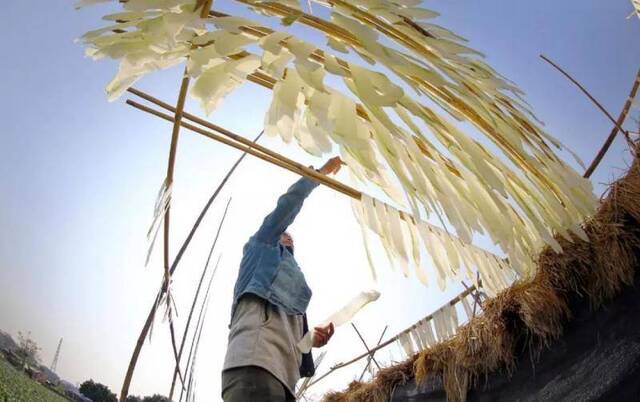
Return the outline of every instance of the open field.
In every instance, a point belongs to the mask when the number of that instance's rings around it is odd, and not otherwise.
[[[33,402],[67,402],[67,400],[31,379],[24,374],[17,371],[4,359],[0,359],[0,402],[22,402],[26,401]]]

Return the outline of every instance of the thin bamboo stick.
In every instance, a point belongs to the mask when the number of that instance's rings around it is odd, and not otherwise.
[[[163,246],[163,259],[165,288],[167,293],[166,300],[166,310],[169,321],[170,335],[172,348],[177,365],[178,363],[178,354],[176,346],[175,330],[173,325],[173,321],[171,305],[170,282],[169,255],[170,213],[171,204],[171,200],[169,199],[164,215]],[[165,184],[167,190],[171,188],[173,181],[176,154],[180,127],[179,122],[181,121],[189,83],[189,78],[185,67],[183,78],[180,89],[175,116],[175,123],[173,127]],[[184,380],[180,371],[178,371],[183,388],[184,386]]]
[[[475,315],[475,307],[477,304],[481,306],[482,304],[480,298],[479,292],[473,293],[475,292],[471,292],[471,295],[474,300],[474,317]],[[467,290],[471,290],[471,288],[463,281],[461,281],[461,283]],[[477,274],[479,275],[479,271]]]
[[[541,58],[555,68],[567,78],[574,84],[589,98],[622,133],[627,137],[627,141],[630,141],[627,131],[624,129],[602,105],[602,104],[593,97],[586,88],[582,85],[567,72],[558,65],[545,56],[544,55],[540,55]]]
[[[363,377],[370,365],[372,360],[373,355],[367,358],[367,362],[360,376],[358,381],[362,381]],[[388,325],[386,325],[379,338],[376,344],[376,347],[380,345],[388,328]]]
[[[354,323],[352,321],[351,325],[360,339],[368,353],[370,358],[371,358],[378,368],[379,369],[381,368],[374,356],[374,355],[370,350],[368,345]]]
[[[198,294],[200,291],[200,286],[209,266],[209,261],[211,261],[211,256],[215,247],[215,241],[211,246],[203,272],[198,285],[198,289],[191,305],[191,311],[189,314],[193,313],[198,299]],[[173,376],[173,382],[171,385],[171,391],[169,394],[169,401],[173,400],[173,385],[175,384],[175,380],[176,376],[175,372],[178,368],[175,369]],[[187,327],[185,327],[184,335],[182,338],[182,344],[180,347],[184,346],[184,343],[187,338],[187,334],[189,327],[187,323]],[[187,400],[189,400],[189,391],[193,378],[193,374],[189,378],[189,384],[187,390]],[[219,261],[220,263],[220,258],[218,258],[218,262],[216,264],[216,269],[218,266]],[[187,367],[187,372],[189,372],[189,367]],[[198,328],[196,325],[196,332]],[[213,276],[211,279],[213,280]],[[192,374],[193,370],[191,370]],[[184,391],[184,387],[182,390]],[[196,351],[197,354],[197,348]]]
[[[170,319],[169,324],[170,336],[173,354],[175,362],[177,369],[176,371],[181,383],[183,389],[185,385],[185,380],[181,370],[179,366],[180,358],[176,345],[176,340],[174,323]],[[167,297],[171,294],[167,293]]]
[[[205,130],[199,128],[188,123],[182,122],[181,125],[190,130],[233,147],[244,151],[259,158],[277,165],[293,172],[316,180],[325,185],[353,198],[361,199],[362,193],[325,176],[316,172],[316,171],[275,153],[261,146],[255,146],[255,150],[245,147],[242,143],[238,143]],[[413,329],[417,326],[415,325],[407,329],[373,349],[368,353],[363,354],[345,363],[341,363],[333,367],[330,372],[349,365],[365,357],[374,352],[387,346],[397,340],[400,335]],[[126,104],[171,122],[174,119],[170,116],[138,103],[129,99]],[[242,139],[243,137],[234,134],[227,130],[200,119],[208,127],[215,127],[214,129],[231,134],[234,139]],[[454,305],[462,298],[467,296],[476,287],[472,287],[450,301],[449,304]],[[270,153],[279,156],[275,157],[260,152],[260,148],[266,150]],[[434,317],[431,314],[422,320],[429,320]],[[330,373],[327,373],[309,386],[320,380]],[[336,183],[347,188],[346,192],[343,187],[336,187]]]
[[[204,322],[204,314],[205,314],[211,288],[221,257],[220,255],[210,278],[209,282],[207,286],[207,290],[201,306],[197,323],[196,330],[193,335],[190,350],[188,357],[186,366],[189,368],[191,365],[191,361],[194,356],[194,349],[198,343],[199,337],[201,333]],[[183,401],[182,400],[184,393],[184,388],[183,388],[180,395],[179,401]],[[192,376],[187,373],[191,381]]]
[[[121,391],[119,402],[126,402],[131,381],[141,350],[152,326],[159,303],[166,290],[165,284],[163,283],[156,297],[137,340],[125,377]],[[196,230],[213,201],[217,196],[233,171],[232,169],[227,175],[220,184],[201,212],[190,232],[183,244],[179,253],[169,273],[173,274],[177,268],[179,259],[183,254],[191,240]],[[216,235],[216,242],[220,232],[224,221],[226,217],[226,208]]]
[[[177,362],[175,366],[170,390],[168,398],[172,400],[175,387],[175,383],[177,378],[177,375],[180,370],[179,362],[180,362],[183,350],[190,326],[191,321],[202,285],[204,279],[207,272],[209,266],[210,260],[214,247],[211,247],[210,251],[207,258],[202,274],[199,280],[186,323],[182,338],[180,345],[180,349],[178,353]]]
[[[245,151],[259,158],[277,165],[300,175],[311,178],[337,191],[356,199],[361,199],[362,193],[330,178],[280,155],[261,146],[253,144],[257,151],[264,150],[268,155],[259,153],[247,148],[243,148],[242,144],[235,144],[225,138],[216,135],[183,122],[182,124],[187,128],[191,130],[231,146]],[[201,124],[223,133],[233,139],[243,142],[248,140],[229,131],[206,121],[185,113],[185,118],[197,121]],[[171,117],[127,99],[127,104],[170,121]],[[416,222],[415,218],[407,214],[403,213],[399,216],[405,220]],[[155,103],[150,96],[145,94],[144,98]],[[343,186],[347,190],[336,187],[337,184]],[[141,91],[132,91],[133,94]],[[168,104],[162,107],[170,107]],[[161,105],[164,103],[157,101]],[[471,244],[471,247],[477,248]],[[484,250],[481,251],[490,254]]]
[[[185,128],[240,150],[284,168],[294,173],[311,178],[333,189],[353,198],[359,199],[363,193],[356,190],[303,165],[277,154],[263,147],[256,144],[253,149],[244,145],[241,141],[236,141],[235,138],[243,138],[222,128],[218,132],[235,139],[231,140],[227,138],[184,122],[180,124]],[[127,104],[136,108],[164,119],[170,122],[174,121],[171,116],[155,110],[131,100],[127,100]],[[262,150],[268,150],[264,154]],[[210,123],[212,126],[216,126]]]
[[[626,101],[621,113],[618,118],[617,122],[618,124],[613,127],[611,132],[596,156],[584,174],[584,178],[589,178],[597,167],[612,144],[619,130],[619,126],[623,125],[640,88],[640,69],[638,72],[629,96]]]
[[[308,385],[313,379],[315,375],[314,376],[305,378],[305,379],[297,391],[295,396],[298,401],[304,399],[305,401],[309,400],[304,395],[308,389]],[[314,369],[317,370],[323,362],[327,352],[326,350],[321,352],[319,356],[314,361]]]
[[[193,227],[191,232],[181,250],[182,252],[189,243],[193,235],[213,201],[216,197],[222,187],[233,173],[241,162],[246,157],[247,153],[245,151],[238,159],[231,168],[223,180],[206,204]],[[207,269],[211,255],[211,251],[210,253],[201,278],[196,291],[187,321],[182,339],[178,356],[179,361],[181,358],[192,316],[203,279]],[[175,366],[169,397],[171,401],[175,387],[176,375],[179,369],[178,365]],[[263,131],[254,139],[253,143],[257,142],[263,134]],[[216,236],[216,242],[220,231],[220,227]],[[183,253],[178,253],[180,257]],[[175,260],[179,261],[177,256]],[[213,246],[210,250],[213,251]]]

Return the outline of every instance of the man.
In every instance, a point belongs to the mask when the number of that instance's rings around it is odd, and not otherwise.
[[[282,402],[295,401],[294,392],[295,385],[301,376],[312,377],[314,370],[311,354],[302,355],[297,348],[297,344],[308,330],[306,312],[312,293],[305,280],[304,275],[295,260],[293,238],[285,231],[299,213],[305,199],[319,183],[304,177],[293,185],[278,201],[275,210],[265,218],[259,230],[251,237],[244,247],[243,256],[235,286],[228,347],[222,374],[222,397],[225,402]],[[329,340],[335,331],[332,323],[325,327],[315,327],[313,335],[313,347],[323,347]],[[325,175],[337,173],[343,162],[335,156],[317,171]]]

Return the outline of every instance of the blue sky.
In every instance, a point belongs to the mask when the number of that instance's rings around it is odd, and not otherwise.
[[[165,174],[170,126],[117,102],[107,103],[104,88],[117,69],[109,60],[96,63],[84,57],[82,47],[73,40],[99,24],[106,8],[97,7],[76,12],[71,1],[55,0],[36,8],[32,2],[7,2],[2,13],[0,43],[5,55],[0,60],[2,127],[0,138],[0,287],[0,328],[13,333],[30,330],[43,349],[43,361],[50,364],[59,337],[65,338],[58,372],[76,383],[91,377],[118,391],[136,337],[159,282],[161,258],[157,252],[148,268],[143,266],[146,249],[145,233],[150,220],[155,196]],[[579,0],[523,2],[450,0],[445,2],[427,1],[424,5],[443,14],[436,22],[470,39],[471,46],[486,53],[489,63],[524,89],[535,112],[546,124],[547,130],[590,162],[612,126],[576,88],[537,57],[542,52],[572,72],[616,117],[624,103],[640,63],[637,39],[640,29],[637,19],[626,19],[632,8],[627,0]],[[210,213],[176,277],[175,291],[182,319],[226,198],[234,196],[224,238],[218,250],[224,253],[216,281],[198,369],[199,398],[216,401],[219,387],[219,369],[224,355],[231,291],[242,244],[296,176],[248,158]],[[309,313],[318,322],[367,285],[367,266],[358,231],[347,200],[322,188],[313,193],[292,229],[297,242],[297,253],[315,294]],[[172,250],[176,249],[202,204],[239,153],[185,132],[178,149],[173,217]],[[432,288],[425,289],[393,272],[381,272],[382,300],[358,317],[357,323],[373,342],[386,323],[393,334],[433,310],[460,289],[453,286],[444,294]],[[260,131],[269,98],[267,91],[248,85],[229,97],[210,119],[249,138]],[[145,347],[132,387],[134,393],[166,392],[171,368],[165,325],[158,321],[152,344]],[[630,158],[619,138],[592,179],[597,193],[622,172]],[[146,77],[138,86],[166,101],[175,102],[180,74],[179,68]],[[337,333],[326,360],[331,363],[346,359],[362,350],[349,327]],[[272,138],[262,143],[308,165],[323,163]],[[345,372],[330,378],[317,392],[346,385],[355,373]],[[241,12],[231,1],[216,1],[226,11]],[[188,110],[199,111],[195,102],[189,100]]]

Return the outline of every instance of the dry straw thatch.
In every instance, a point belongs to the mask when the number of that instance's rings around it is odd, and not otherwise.
[[[564,322],[570,319],[569,298],[575,296],[587,298],[595,309],[614,296],[626,285],[632,285],[640,251],[640,159],[637,154],[640,146],[636,145],[634,161],[626,175],[611,185],[596,215],[583,225],[590,242],[575,238],[572,243],[557,237],[565,253],[557,254],[547,247],[537,260],[538,270],[534,279],[527,283],[518,283],[485,303],[483,315],[475,318],[461,329],[456,337],[419,353],[401,364],[381,370],[370,383],[352,382],[346,391],[328,394],[325,398],[325,402],[387,401],[394,387],[414,379],[420,384],[430,375],[442,379],[448,400],[454,402],[465,401],[468,388],[481,385],[482,378],[495,371],[502,370],[508,375],[515,369],[516,347],[525,338],[532,350],[539,351],[562,334]]]

